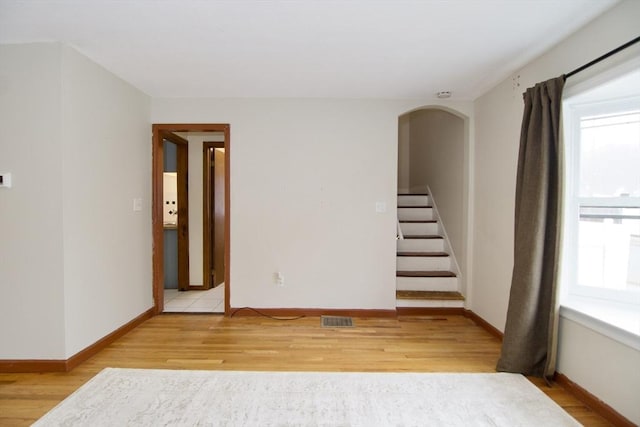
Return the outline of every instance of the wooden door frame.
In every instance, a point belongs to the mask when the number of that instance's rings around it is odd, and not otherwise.
[[[225,316],[230,314],[230,230],[230,124],[152,124],[152,240],[153,244],[152,257],[152,284],[154,303],[154,314],[163,313],[164,307],[164,258],[163,217],[163,179],[164,165],[163,132],[223,132],[225,145],[225,277]]]
[[[189,289],[189,214],[188,191],[188,140],[168,131],[162,130],[159,132],[164,150],[164,139],[175,144],[176,144],[177,184],[178,218],[176,226],[178,249],[178,289],[183,291]]]
[[[212,249],[211,232],[213,227],[213,219],[211,214],[213,205],[213,201],[211,197],[212,178],[211,173],[211,161],[208,152],[211,148],[226,148],[225,141],[219,142],[203,141],[202,147],[203,157],[203,288],[210,289],[212,285],[211,269],[215,266],[212,266],[210,261]],[[225,169],[226,171],[226,154],[225,152]],[[227,177],[225,172],[225,187]],[[225,211],[227,202],[225,198]]]

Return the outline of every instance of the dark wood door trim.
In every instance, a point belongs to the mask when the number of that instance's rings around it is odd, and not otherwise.
[[[208,290],[215,285],[212,282],[211,272],[214,267],[211,261],[213,242],[211,238],[214,225],[213,210],[214,202],[211,197],[212,193],[212,185],[213,177],[211,172],[213,164],[213,160],[209,150],[217,148],[225,148],[225,142],[216,142],[204,141],[202,146],[203,154],[203,287]]]
[[[164,131],[160,131],[160,136],[161,134],[162,138],[170,141],[178,145],[183,145],[187,146],[188,144],[188,140],[170,131],[162,130]]]
[[[225,316],[230,314],[230,292],[231,287],[230,278],[230,178],[230,124],[152,124],[152,239],[153,243],[152,262],[153,275],[152,282],[155,313],[159,315],[164,309],[164,285],[163,204],[163,179],[164,163],[163,136],[177,132],[223,132],[225,145],[225,282]]]

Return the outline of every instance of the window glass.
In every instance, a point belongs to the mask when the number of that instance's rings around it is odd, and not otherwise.
[[[580,197],[609,197],[640,196],[640,111],[630,111],[616,114],[588,117],[583,117],[580,121]]]
[[[576,168],[579,172],[578,184],[579,190],[579,217],[577,251],[577,284],[584,287],[634,291],[640,290],[640,111],[622,111],[603,115],[581,116],[579,120],[579,163]],[[608,108],[615,109],[616,104],[610,104]]]

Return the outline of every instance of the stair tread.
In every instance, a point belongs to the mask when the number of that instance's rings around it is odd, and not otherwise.
[[[409,235],[405,234],[403,235],[404,239],[443,239],[443,236],[437,235]]]
[[[420,208],[424,209],[427,208],[431,208],[434,206],[428,205],[399,205],[396,207],[401,208]]]
[[[456,274],[450,271],[444,270],[417,271],[410,270],[412,271],[397,271],[396,274],[397,277],[456,277]]]
[[[429,194],[427,193],[399,193],[396,195],[401,196],[429,196]]]
[[[399,251],[398,253],[397,251],[397,256],[412,257],[447,257],[450,255],[449,254],[445,252],[435,251],[430,252],[428,251]]]
[[[402,225],[402,223],[437,223],[437,220],[401,220],[399,221]]]
[[[415,291],[398,290],[396,293],[396,298],[399,299],[424,300],[460,300],[464,301],[464,297],[461,293],[454,291]]]

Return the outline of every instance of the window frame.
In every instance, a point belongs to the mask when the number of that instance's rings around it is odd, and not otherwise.
[[[564,210],[562,220],[562,244],[560,268],[560,297],[561,315],[583,323],[587,319],[592,319],[587,326],[597,330],[607,330],[607,335],[627,343],[633,342],[633,346],[640,349],[640,292],[633,290],[610,289],[587,286],[583,286],[578,283],[578,242],[580,218],[580,206],[586,202],[590,206],[604,205],[640,206],[640,197],[636,197],[580,198],[580,118],[589,116],[608,115],[640,109],[640,86],[628,96],[618,96],[604,99],[600,96],[584,96],[582,95],[634,70],[640,63],[640,57],[629,64],[578,84],[565,90],[562,121],[563,129],[564,174],[563,189]],[[602,312],[621,314],[619,318]],[[602,324],[611,325],[603,329]],[[619,333],[610,333],[615,329]],[[628,322],[630,316],[634,319]]]

